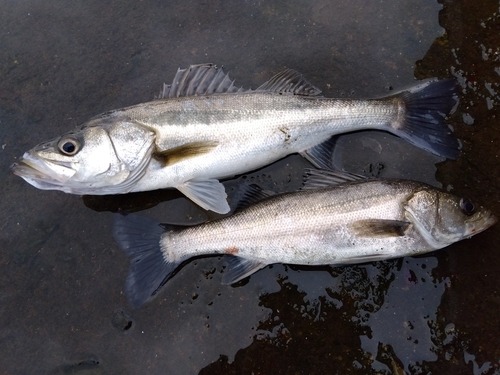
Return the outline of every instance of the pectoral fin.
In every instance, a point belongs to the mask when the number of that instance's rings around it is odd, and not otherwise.
[[[267,266],[267,264],[256,261],[254,261],[235,256],[228,256],[228,269],[223,273],[222,283],[228,285],[235,283],[247,277],[261,269]]]
[[[213,211],[217,213],[224,214],[228,213],[230,209],[229,205],[226,199],[227,195],[225,191],[225,187],[216,179],[196,180],[187,181],[176,188],[190,199],[204,209]]]
[[[176,163],[193,157],[202,155],[210,152],[218,146],[218,142],[207,141],[205,142],[196,142],[190,143],[167,150],[157,151],[153,152],[153,157],[157,160],[161,162],[165,166],[170,166]]]
[[[393,220],[384,220],[370,219],[368,220],[360,220],[355,222],[351,224],[351,228],[357,236],[364,237],[381,238],[403,236],[405,235],[406,231],[411,224],[408,222]]]
[[[353,264],[367,263],[369,262],[380,261],[392,258],[395,256],[392,252],[386,251],[387,252],[382,252],[375,254],[367,255],[363,255],[350,257],[342,261],[340,264],[344,265]]]

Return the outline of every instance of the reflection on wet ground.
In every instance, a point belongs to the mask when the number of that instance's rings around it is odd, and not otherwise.
[[[436,315],[447,281],[437,281],[430,275],[438,262],[433,256],[419,259],[407,258],[400,260],[359,266],[320,270],[313,272],[294,267],[295,271],[287,274],[284,268],[278,275],[278,291],[263,295],[260,303],[270,310],[270,316],[258,326],[255,340],[250,347],[237,353],[234,361],[223,356],[215,363],[205,369],[202,373],[245,373],[245,367],[254,368],[263,373],[271,367],[277,356],[285,355],[287,359],[279,362],[293,364],[297,358],[305,357],[300,361],[318,363],[313,367],[325,371],[328,367],[321,361],[327,361],[329,366],[347,371],[354,369],[356,373],[385,372],[389,370],[398,373],[410,368],[425,372],[425,367],[414,362],[413,358],[431,362],[437,359],[434,333],[431,328],[437,324]],[[256,351],[272,352],[267,361],[257,356]],[[287,369],[274,369],[280,373],[289,373],[293,371],[292,367]],[[288,298],[283,306],[283,296]],[[334,326],[327,323],[335,320]]]
[[[194,206],[174,190],[112,197],[81,197],[36,190],[8,172],[8,165],[34,144],[59,135],[100,112],[149,100],[178,68],[201,62],[223,63],[240,85],[255,87],[286,66],[299,70],[328,96],[358,97],[379,96],[412,84],[413,78],[456,77],[462,88],[460,105],[450,121],[463,144],[461,159],[438,164],[439,160],[385,133],[366,132],[340,137],[334,162],[348,170],[373,176],[413,178],[477,199],[498,215],[500,210],[498,163],[499,47],[498,26],[500,19],[498,2],[447,1],[442,6],[431,1],[335,2],[321,0],[310,3],[280,1],[264,2],[123,2],[110,4],[94,1],[68,3],[52,0],[43,2],[23,1],[9,4],[9,12],[0,13],[0,42],[4,52],[0,58],[0,126],[2,198],[0,205],[0,373],[11,374],[253,374],[322,374],[326,373],[385,374],[500,374],[498,250],[499,225],[480,235],[427,256],[338,268],[273,265],[231,287],[219,284],[226,265],[224,257],[199,258],[185,264],[152,301],[139,310],[130,310],[122,290],[129,263],[112,239],[110,229],[113,211],[134,211],[170,223],[197,223],[217,217]],[[295,155],[246,176],[246,180],[276,191],[291,191],[300,187],[302,170],[310,164]],[[226,182],[230,194],[240,180]]]

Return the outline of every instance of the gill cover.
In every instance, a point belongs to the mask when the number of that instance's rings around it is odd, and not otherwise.
[[[39,145],[27,152],[19,162],[12,166],[12,171],[37,188],[48,190],[59,190],[74,194],[106,194],[127,193],[144,174],[154,149],[155,133],[137,123],[116,119],[105,116],[91,120],[78,129],[51,141]]]
[[[125,193],[131,189],[137,180],[141,178],[151,157],[154,146],[155,133],[133,122],[119,121],[113,121],[109,126],[100,126],[99,122],[107,120],[91,120],[82,130],[83,144],[80,151],[73,155],[75,167],[77,171],[71,180],[66,183],[73,188],[73,193],[79,189],[81,194],[102,194]]]
[[[406,216],[430,246],[436,249],[442,248],[448,245],[481,232],[488,228],[496,222],[496,218],[487,210],[482,207],[475,208],[471,201],[459,198],[453,195],[436,190],[430,189],[423,189],[414,193],[408,200],[405,206]]]

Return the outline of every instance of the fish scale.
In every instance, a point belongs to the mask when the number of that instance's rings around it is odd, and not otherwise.
[[[404,212],[400,203],[412,190],[413,186],[385,185],[378,181],[361,184],[356,188],[315,191],[306,191],[282,195],[271,201],[259,203],[242,212],[215,222],[166,235],[162,241],[162,248],[172,250],[181,258],[218,253],[226,253],[228,249],[238,248],[236,254],[248,259],[265,260],[269,263],[277,262],[315,265],[334,263],[339,260],[367,255],[382,246],[387,253],[407,242],[410,238],[402,237],[393,238],[389,242],[385,239],[373,239],[365,240],[356,236],[349,226],[354,222],[366,219],[405,220]],[[410,240],[418,246],[421,238],[416,235]],[[297,258],[297,252],[305,255]]]

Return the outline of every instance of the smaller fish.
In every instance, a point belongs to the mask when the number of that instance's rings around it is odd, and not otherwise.
[[[367,262],[420,254],[439,249],[483,231],[498,221],[488,210],[475,205],[468,199],[455,196],[419,182],[399,180],[367,180],[350,174],[311,170],[307,174],[304,189],[298,192],[274,195],[253,185],[244,185],[234,215],[190,227],[163,225],[142,217],[117,215],[113,230],[115,239],[131,259],[131,268],[126,283],[126,292],[131,305],[138,308],[155,294],[181,263],[195,256],[219,254],[230,254],[229,265],[223,276],[223,283],[232,284],[273,263],[283,263],[309,265],[334,265]]]

